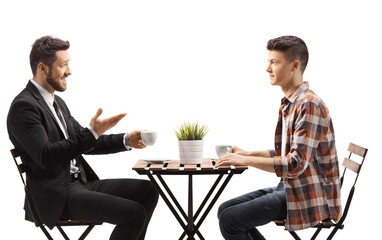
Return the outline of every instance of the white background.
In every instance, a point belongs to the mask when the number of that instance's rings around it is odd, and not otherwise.
[[[341,161],[347,154],[347,145],[351,142],[367,147],[369,151],[344,229],[338,233],[336,239],[361,239],[367,231],[369,236],[378,236],[378,218],[381,214],[378,183],[381,169],[380,155],[381,119],[379,98],[381,75],[381,44],[380,25],[382,18],[376,1],[214,1],[210,0],[178,1],[71,1],[15,1],[0,2],[0,64],[2,89],[0,114],[1,148],[1,198],[0,239],[44,239],[43,233],[32,224],[23,220],[23,190],[8,150],[12,148],[6,129],[6,117],[11,101],[24,88],[32,74],[29,65],[29,53],[34,40],[45,35],[52,35],[70,41],[71,68],[73,73],[68,79],[68,91],[58,94],[64,98],[72,113],[82,125],[86,126],[98,107],[104,108],[104,117],[126,111],[127,115],[110,133],[118,133],[142,128],[160,132],[156,145],[147,149],[106,156],[90,156],[86,157],[101,178],[146,178],[130,170],[138,158],[159,157],[178,158],[177,140],[172,130],[186,120],[207,124],[210,130],[205,138],[205,157],[215,157],[214,145],[224,143],[234,144],[248,150],[259,150],[272,148],[280,100],[283,96],[280,88],[271,86],[265,68],[267,64],[266,44],[269,39],[283,35],[297,35],[309,45],[310,57],[304,78],[329,107],[335,127],[338,153]],[[242,174],[234,176],[200,229],[206,239],[221,239],[216,214],[218,205],[224,201],[256,189],[276,185],[278,181],[275,175],[251,169]],[[182,231],[178,223],[162,200],[160,200],[149,227],[146,239],[178,239]],[[186,177],[166,177],[167,182],[186,209]],[[214,180],[211,176],[194,178],[196,208]],[[291,239],[288,233],[271,223],[258,229],[269,239]],[[107,239],[114,226],[106,224],[94,229],[88,239]],[[313,230],[304,230],[300,234],[306,238]],[[67,231],[73,236],[81,230],[75,228]]]

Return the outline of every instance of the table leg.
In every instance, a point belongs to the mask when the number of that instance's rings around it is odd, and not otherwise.
[[[210,197],[215,190],[217,186],[221,180],[224,175],[225,174],[220,174],[218,178],[217,178],[215,182],[209,191],[201,204],[198,209],[194,216],[194,220],[195,218],[196,220],[199,215],[201,211],[204,207]]]
[[[157,177],[160,181],[163,186],[178,209],[186,221],[187,220],[188,220],[187,214],[185,212],[173,194],[164,180],[161,175],[157,175]]]
[[[192,174],[189,174],[188,177],[189,182],[188,185],[188,229],[190,233],[192,231],[194,226],[193,211],[193,183]],[[189,239],[194,239],[193,237],[191,238],[189,236]]]
[[[188,221],[188,217],[187,215],[175,197],[164,180],[161,175],[157,174],[156,176],[160,181],[162,185],[180,212],[186,221]],[[200,232],[198,230],[196,233],[201,240],[204,240],[204,238]],[[186,234],[190,232],[188,231],[184,231],[182,235],[179,239],[183,239]],[[195,226],[194,221],[192,224],[193,228]],[[196,219],[196,217],[193,218]]]
[[[151,173],[152,172],[147,172],[147,175],[152,183],[167,205],[185,232],[186,232],[188,236],[192,236],[191,235],[188,231],[188,229],[186,225],[184,223],[175,209],[171,204],[171,203],[158,184]]]
[[[221,180],[224,175],[225,174],[220,174],[213,185],[209,191],[201,204],[198,209],[193,218],[194,218],[195,221],[199,215],[210,197],[215,190],[217,186]],[[201,240],[204,240],[204,238],[200,233],[198,229],[197,232],[196,232]],[[183,239],[186,234],[186,232],[183,232],[183,233],[179,239]],[[195,226],[195,224],[192,225]]]
[[[199,228],[208,214],[210,210],[211,210],[213,206],[216,202],[217,200],[220,196],[222,192],[232,177],[234,173],[232,170],[228,175],[227,177],[212,200],[207,208],[201,218],[196,225],[196,226],[191,233],[191,235],[194,235],[196,231],[198,231]]]
[[[189,174],[188,205],[188,216],[184,211],[175,197],[161,176],[158,174],[156,175],[169,195],[176,206],[187,222],[187,225],[184,223],[178,213],[169,200],[166,195],[162,190],[150,171],[148,171],[147,175],[173,214],[180,224],[184,231],[182,235],[179,239],[183,239],[186,234],[190,240],[195,240],[194,235],[197,234],[200,239],[204,240],[204,238],[198,230],[201,225],[223,191],[233,175],[233,171],[230,171],[227,177],[215,195],[200,219],[196,225],[194,221],[198,217],[208,200],[211,196],[214,191],[221,180],[224,174],[220,174],[208,193],[202,203],[199,207],[195,215],[193,215],[193,191],[192,187],[193,183],[192,178],[192,174]]]

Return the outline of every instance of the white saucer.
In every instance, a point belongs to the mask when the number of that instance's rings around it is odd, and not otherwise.
[[[167,163],[169,160],[170,162],[170,159],[162,158],[143,158],[145,159],[141,159],[147,162],[148,163],[154,164]]]

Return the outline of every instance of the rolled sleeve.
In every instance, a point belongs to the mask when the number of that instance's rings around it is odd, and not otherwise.
[[[276,173],[278,177],[281,177],[294,178],[302,174],[308,166],[308,162],[302,157],[300,157],[297,151],[293,151],[293,152],[284,157],[278,156],[273,157],[275,173]]]
[[[288,173],[288,161],[287,157],[275,156],[274,155],[273,160],[275,172],[278,177],[287,177]]]

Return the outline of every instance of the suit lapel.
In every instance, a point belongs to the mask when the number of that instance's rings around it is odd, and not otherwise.
[[[49,107],[43,98],[34,84],[30,81],[29,81],[26,87],[31,93],[33,96],[38,102],[48,113],[52,118],[56,124],[56,126],[59,130],[62,135],[63,138],[65,138],[65,136],[60,127],[55,116],[53,114]],[[66,119],[65,117],[65,121],[67,121]]]
[[[56,120],[53,114],[43,98],[36,87],[33,83],[29,81],[26,88],[31,92],[33,96],[39,103],[49,114],[54,120]]]

